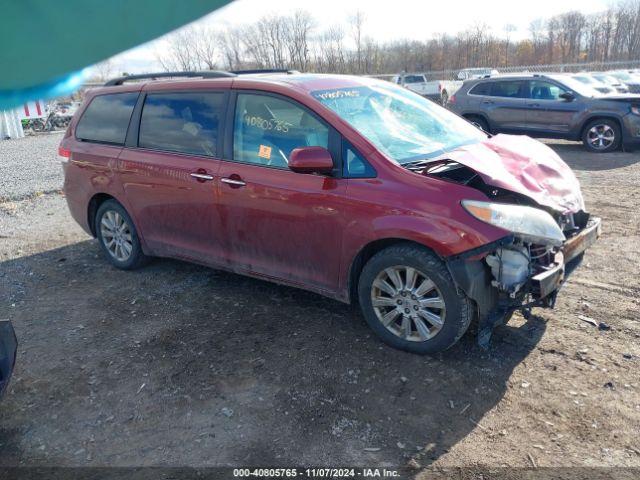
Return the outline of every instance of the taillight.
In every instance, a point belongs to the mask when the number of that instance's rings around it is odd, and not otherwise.
[[[438,83],[438,91],[441,92],[443,88],[443,87],[442,83]]]
[[[63,163],[67,163],[69,160],[71,155],[71,151],[61,146],[59,146],[58,150],[58,154],[59,160]]]
[[[453,104],[456,102],[455,94],[450,97],[449,96],[448,103]]]

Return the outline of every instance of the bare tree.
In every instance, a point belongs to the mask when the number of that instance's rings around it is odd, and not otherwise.
[[[224,67],[230,70],[234,70],[243,68],[244,64],[243,58],[242,33],[240,29],[226,28],[224,31],[218,32],[215,38],[219,47]]]
[[[97,80],[105,81],[111,78],[114,69],[114,65],[112,59],[107,59],[93,66]]]
[[[513,32],[517,30],[516,26],[512,24],[507,24],[504,26],[505,38],[505,54],[504,65],[507,66],[509,65],[509,51],[511,35]]]
[[[532,42],[533,52],[533,58],[538,58],[542,59],[544,55],[544,48],[546,43],[544,36],[545,27],[545,23],[543,19],[536,19],[530,23],[529,29],[530,37]]]
[[[320,35],[316,42],[317,46],[317,52],[315,58],[316,70],[323,72],[329,72],[344,73],[346,66],[345,52],[343,43],[344,33],[340,27],[333,26]]]
[[[285,39],[289,56],[289,66],[294,69],[303,70],[307,70],[310,65],[311,60],[309,43],[311,32],[314,26],[314,22],[310,14],[306,11],[298,10],[290,17],[285,20]]]
[[[156,55],[165,70],[193,70],[207,68],[212,69],[221,64],[228,69],[255,68],[290,68],[298,70],[361,74],[394,73],[401,71],[450,71],[467,67],[491,67],[515,65],[532,65],[544,63],[625,60],[640,58],[640,0],[618,0],[605,11],[587,16],[575,10],[530,23],[528,39],[512,40],[513,25],[507,24],[503,30],[503,35],[495,35],[486,24],[478,23],[456,34],[437,34],[424,41],[402,39],[381,43],[364,34],[365,15],[359,11],[343,19],[344,30],[338,22],[325,30],[318,32],[316,23],[309,13],[301,10],[285,15],[270,15],[246,26],[224,29],[214,32],[210,29],[190,27],[180,30],[166,38],[165,48]]]
[[[205,27],[195,31],[194,33],[196,37],[193,41],[195,52],[194,52],[199,62],[200,66],[209,70],[213,70],[217,68],[219,56],[218,38],[215,32],[210,28]]]
[[[201,62],[196,52],[197,34],[197,30],[192,27],[187,27],[169,35],[167,39],[167,47],[165,51],[156,51],[156,58],[165,71],[194,71],[199,70],[201,66]]]
[[[362,53],[363,28],[365,20],[365,14],[359,10],[349,17],[349,21],[351,29],[352,38],[355,44],[355,71],[352,73],[362,73],[363,67],[363,51]]]

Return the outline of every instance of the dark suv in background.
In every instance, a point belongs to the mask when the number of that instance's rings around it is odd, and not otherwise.
[[[640,95],[605,95],[567,75],[559,74],[549,75],[524,74],[518,75],[487,77],[466,81],[456,94],[450,98],[448,107],[489,133],[521,133],[536,137],[557,138],[582,141],[588,150],[601,153],[615,150],[622,146],[629,148],[640,143]]]

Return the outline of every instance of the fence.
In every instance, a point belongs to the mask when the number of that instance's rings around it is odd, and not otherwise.
[[[534,73],[557,72],[565,72],[572,73],[584,71],[597,71],[620,70],[640,68],[640,60],[635,60],[608,62],[567,63],[561,64],[526,65],[520,66],[498,67],[494,68],[501,73]],[[429,81],[434,80],[456,79],[457,74],[462,69],[453,69],[449,70],[418,72],[424,74]],[[369,75],[369,76],[382,79],[390,79],[394,74],[382,74],[378,75]]]

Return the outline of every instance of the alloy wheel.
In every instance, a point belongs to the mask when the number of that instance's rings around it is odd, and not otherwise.
[[[439,333],[444,324],[446,311],[443,296],[433,281],[424,273],[412,267],[399,265],[387,268],[379,273],[372,284],[371,293],[372,306],[379,321],[390,331],[397,336],[405,340],[419,342],[429,340]]]
[[[124,262],[128,260],[132,253],[133,249],[132,233],[130,227],[124,217],[116,211],[112,210],[107,210],[102,217],[100,224],[100,228],[102,240],[109,254],[119,262]]]
[[[605,150],[613,144],[615,140],[615,133],[611,126],[604,124],[597,124],[590,128],[587,134],[587,139],[592,148],[599,150]]]

